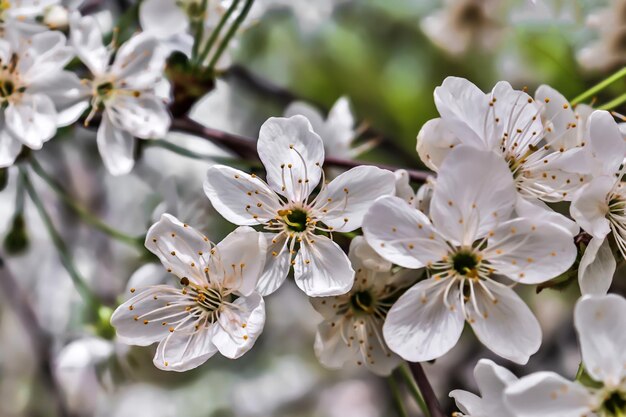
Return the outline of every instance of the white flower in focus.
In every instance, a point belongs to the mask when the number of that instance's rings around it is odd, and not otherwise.
[[[418,135],[417,150],[423,162],[430,168],[436,171],[449,152],[460,144],[497,152],[508,165],[520,197],[531,200],[539,199],[549,202],[570,200],[573,194],[585,181],[584,173],[579,173],[578,157],[583,151],[582,146],[567,148],[562,143],[570,130],[576,128],[575,122],[554,128],[556,112],[550,114],[552,121],[547,127],[542,122],[542,116],[545,112],[544,103],[540,103],[522,91],[515,90],[506,82],[498,82],[490,93],[485,94],[468,80],[449,76],[434,92],[436,105],[441,117],[429,121],[423,126]],[[568,106],[561,111],[568,111]]]
[[[472,393],[462,390],[455,390],[450,393],[450,397],[454,398],[457,406],[461,411],[461,413],[452,413],[456,417],[515,417],[506,404],[505,405],[504,394],[505,388],[518,380],[510,371],[503,367],[496,364],[491,360],[481,359],[476,365],[474,369],[474,377],[482,396],[482,398]]]
[[[439,47],[452,54],[464,54],[472,46],[476,46],[483,50],[492,50],[497,46],[502,38],[505,26],[503,8],[503,2],[496,0],[449,0],[444,2],[444,8],[436,11],[422,20],[421,27],[425,34]]]
[[[406,360],[420,362],[438,358],[455,346],[467,320],[480,341],[499,356],[523,364],[538,350],[541,342],[541,330],[536,319],[528,307],[510,287],[493,279],[497,277],[506,277],[515,282],[529,284],[545,282],[567,270],[575,260],[576,250],[570,232],[560,226],[538,218],[512,217],[515,206],[515,185],[505,162],[495,152],[478,150],[468,146],[457,146],[447,157],[442,164],[432,197],[428,216],[396,197],[382,197],[373,204],[363,220],[364,235],[370,245],[384,258],[406,268],[428,268],[430,278],[420,281],[403,294],[389,311],[383,330],[387,345]]]
[[[104,163],[109,172],[114,175],[121,175],[130,172],[134,165],[135,137],[142,139],[164,137],[170,127],[170,117],[163,98],[158,95],[157,86],[164,81],[162,77],[165,64],[165,57],[156,39],[145,34],[135,35],[118,49],[112,62],[113,51],[105,46],[102,41],[102,34],[94,18],[90,16],[80,18],[73,16],[70,23],[71,29],[70,39],[79,57],[92,73],[93,79],[86,82],[87,91],[92,109],[85,123],[87,124],[97,111],[102,111],[102,117],[97,134],[97,144]]]
[[[352,143],[358,134],[355,128],[355,124],[354,115],[351,113],[349,99],[345,97],[341,97],[336,102],[328,113],[328,117],[324,119],[323,115],[314,107],[304,102],[292,102],[285,111],[285,117],[290,117],[296,115],[301,115],[306,117],[312,125],[314,131],[321,137],[324,144],[325,154],[328,156],[351,159],[368,150],[375,144],[371,141],[357,147],[353,148]]]
[[[584,368],[594,386],[586,386],[577,381],[572,382],[552,372],[540,372],[529,375],[510,385],[505,391],[505,401],[517,417],[570,417],[574,416],[601,417],[620,417],[626,413],[626,330],[626,301],[623,297],[613,294],[598,296],[584,296],[577,302],[574,313],[574,322],[578,335]]]
[[[118,307],[111,318],[111,323],[116,329],[118,337],[125,343],[144,346],[159,342],[154,361],[155,366],[163,370],[184,371],[197,367],[218,352],[231,359],[239,358],[251,348],[263,329],[265,318],[264,300],[255,290],[257,280],[263,268],[266,246],[263,236],[248,227],[239,228],[215,246],[200,233],[168,214],[164,214],[159,222],[151,227],[146,238],[146,247],[159,258],[167,270],[180,278],[181,288],[169,285],[152,286],[142,289],[130,289],[136,295]]]
[[[382,326],[388,310],[404,289],[412,284],[405,273],[392,273],[390,264],[373,251],[361,236],[357,236],[351,242],[349,256],[356,273],[354,285],[348,293],[340,296],[312,298],[310,300],[314,308],[323,316],[324,320],[319,326],[315,342],[315,352],[321,363],[330,368],[339,368],[349,361],[366,367],[377,375],[388,376],[402,360],[387,347],[382,335]]]
[[[313,297],[345,294],[353,285],[354,271],[346,254],[332,239],[315,232],[350,232],[360,227],[366,211],[376,198],[394,193],[395,178],[392,172],[369,166],[358,166],[340,175],[327,184],[323,180],[324,147],[322,141],[305,117],[298,115],[290,118],[270,118],[261,126],[258,143],[258,153],[267,173],[267,183],[256,176],[227,166],[217,165],[209,168],[204,186],[205,192],[216,210],[231,223],[242,225],[262,225],[268,232],[264,233],[268,241],[268,254],[264,273],[259,282],[258,290],[263,296],[276,291],[283,283],[293,264],[296,284],[308,295]],[[321,188],[316,197],[310,197],[320,182],[322,178]]]
[[[44,143],[54,136],[59,126],[65,126],[75,122],[86,107],[80,103],[81,82],[76,75],[62,69],[75,56],[72,48],[66,45],[66,37],[60,32],[47,31],[28,38],[20,36],[8,36],[0,40],[0,101],[2,109],[0,116],[0,168],[12,165],[23,146],[36,150],[41,149]]]
[[[587,247],[580,262],[578,277],[582,294],[605,294],[609,288],[617,265],[609,244],[609,233],[613,236],[621,254],[626,260],[626,191],[621,180],[623,160],[626,155],[626,142],[622,136],[618,126],[611,114],[605,111],[594,111],[589,119],[590,140],[586,147],[587,162],[594,178],[577,192],[570,207],[571,216],[592,238]]]
[[[578,62],[585,68],[589,70],[609,70],[621,66],[626,65],[626,0],[611,0],[607,8],[602,8],[588,15],[586,23],[589,28],[597,32],[599,38],[579,51],[577,55]]]

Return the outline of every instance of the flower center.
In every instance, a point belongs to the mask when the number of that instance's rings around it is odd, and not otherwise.
[[[362,312],[370,314],[374,312],[374,305],[375,301],[372,295],[369,291],[360,291],[353,294],[350,298],[350,304],[354,312]]]
[[[455,271],[461,275],[466,276],[470,278],[474,278],[478,276],[477,268],[479,261],[474,253],[467,251],[459,251],[453,255],[452,260],[453,267]]]
[[[617,392],[613,392],[603,403],[601,407],[601,413],[600,415],[608,417],[611,416],[623,416],[626,411],[626,399],[623,393]]]
[[[98,84],[96,87],[96,93],[98,97],[103,100],[110,96],[111,92],[113,91],[114,87],[113,83],[109,81]]]
[[[14,93],[15,89],[15,85],[12,80],[0,80],[0,97],[5,98],[5,99],[12,95]]]
[[[307,230],[309,219],[308,213],[304,209],[295,208],[294,209],[280,210],[278,213],[282,218],[287,227],[288,230],[295,232],[303,232]]]
[[[464,28],[472,29],[481,26],[484,22],[486,20],[482,9],[480,5],[477,2],[471,1],[459,8],[458,13],[457,11],[456,21],[458,25]]]

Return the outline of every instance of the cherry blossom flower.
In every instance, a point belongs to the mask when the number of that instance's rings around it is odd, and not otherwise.
[[[626,64],[626,45],[624,41],[626,22],[626,2],[622,0],[614,0],[608,3],[608,7],[601,8],[588,15],[586,23],[588,27],[597,33],[598,39],[592,42],[579,51],[577,55],[578,62],[585,68],[589,70],[607,70],[621,66]]]
[[[463,390],[455,390],[450,393],[450,397],[454,398],[457,406],[461,411],[461,413],[453,413],[453,417],[515,417],[505,402],[504,397],[504,390],[519,379],[505,368],[496,364],[492,360],[482,359],[476,364],[474,371],[474,376],[482,397]]]
[[[263,268],[266,246],[263,236],[248,227],[240,227],[215,246],[200,233],[169,214],[164,214],[159,222],[151,227],[146,238],[146,247],[159,257],[165,268],[180,279],[181,288],[170,285],[158,285],[140,289],[131,289],[136,295],[118,307],[112,316],[111,323],[116,329],[118,338],[129,344],[144,346],[159,342],[154,359],[154,365],[163,370],[184,371],[197,367],[219,351],[224,356],[234,359],[240,357],[251,348],[262,331],[265,319],[264,300],[255,290],[257,280]]]
[[[66,37],[60,32],[49,31],[36,34],[29,38],[15,35],[0,39],[0,59],[2,66],[0,70],[0,100],[2,107],[0,122],[0,168],[12,165],[23,146],[36,150],[41,149],[43,145],[55,135],[58,127],[68,125],[76,121],[86,106],[76,103],[76,99],[80,94],[80,80],[75,74],[63,69],[74,56],[72,48],[66,45]]]
[[[285,117],[290,117],[296,115],[301,115],[306,117],[312,125],[314,131],[321,137],[324,144],[325,154],[328,156],[351,159],[365,152],[373,147],[374,142],[370,141],[356,147],[352,147],[352,143],[359,133],[355,130],[355,123],[354,116],[350,109],[350,104],[347,97],[341,97],[335,103],[328,113],[328,117],[324,119],[323,115],[314,107],[304,102],[299,101],[291,103],[285,111]]]
[[[397,197],[381,197],[371,207],[363,221],[364,235],[370,245],[383,257],[405,268],[428,268],[431,277],[417,283],[401,296],[388,313],[383,332],[386,342],[393,351],[409,361],[428,361],[442,356],[458,342],[465,320],[470,324],[480,341],[497,354],[522,365],[538,350],[541,342],[541,330],[536,319],[528,307],[510,287],[497,281],[494,277],[506,277],[515,282],[529,284],[545,282],[567,270],[575,260],[576,250],[569,230],[540,218],[512,217],[515,206],[515,186],[506,163],[495,152],[479,150],[469,146],[457,146],[443,161],[430,204],[429,217]]]
[[[263,295],[269,294],[280,288],[293,264],[296,284],[311,297],[338,295],[348,292],[353,285],[354,271],[346,254],[332,239],[314,232],[350,232],[360,227],[366,211],[376,198],[394,193],[395,178],[392,172],[369,166],[361,166],[350,169],[327,184],[323,180],[324,147],[322,141],[305,117],[297,115],[290,118],[270,118],[261,127],[258,144],[258,153],[267,173],[267,183],[255,176],[227,166],[217,165],[209,168],[204,186],[205,192],[216,210],[231,223],[242,225],[263,225],[268,243],[268,254],[264,273],[259,282],[259,292]],[[321,188],[316,197],[310,197],[322,178]]]
[[[70,39],[79,57],[92,73],[93,79],[86,82],[86,96],[90,97],[91,111],[85,122],[87,125],[97,111],[102,111],[102,117],[97,134],[98,149],[106,167],[112,175],[121,175],[130,172],[134,165],[135,137],[142,139],[162,137],[167,133],[170,125],[170,117],[160,91],[156,86],[165,82],[162,78],[165,61],[165,56],[156,39],[146,34],[135,35],[118,49],[111,64],[113,52],[102,43],[102,34],[94,18],[90,16],[81,18],[73,16],[70,23],[71,29]]]
[[[574,321],[580,344],[584,368],[590,380],[587,386],[578,381],[573,382],[553,372],[539,372],[531,374],[510,385],[505,391],[505,401],[517,417],[534,417],[540,415],[546,417],[568,417],[575,416],[620,417],[626,412],[626,323],[626,300],[622,297],[614,294],[604,295],[584,296],[577,302],[574,312]]]
[[[592,237],[582,257],[578,271],[579,286],[584,294],[605,294],[610,287],[616,264],[607,236],[612,235],[622,256],[626,259],[626,192],[621,181],[623,160],[626,153],[626,144],[613,117],[607,111],[595,111],[589,119],[590,140],[586,149],[587,163],[594,178],[578,191],[570,207],[571,217]]]
[[[321,363],[330,368],[339,368],[349,361],[362,365],[378,375],[387,376],[402,360],[388,348],[382,336],[382,326],[388,310],[404,289],[412,284],[410,277],[416,277],[412,272],[409,276],[406,272],[392,273],[391,264],[373,251],[361,236],[357,236],[351,242],[349,256],[356,273],[354,286],[347,294],[331,297],[310,298],[313,307],[323,316],[324,320],[319,326],[315,342],[315,352]]]

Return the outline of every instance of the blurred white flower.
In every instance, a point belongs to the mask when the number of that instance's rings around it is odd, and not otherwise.
[[[541,219],[512,216],[515,206],[515,186],[506,163],[495,152],[478,150],[469,146],[457,146],[443,161],[430,204],[429,217],[397,197],[382,197],[372,205],[363,222],[364,235],[368,242],[381,256],[403,267],[414,269],[427,267],[431,277],[417,283],[401,296],[388,313],[383,329],[386,342],[392,350],[407,360],[420,362],[438,358],[455,346],[467,320],[481,342],[497,354],[522,365],[540,348],[541,330],[536,319],[528,307],[510,287],[494,280],[494,276],[504,276],[518,283],[533,284],[544,282],[567,270],[575,260],[576,250],[571,235],[566,229]],[[485,178],[491,179],[486,186]]]
[[[626,0],[611,0],[607,7],[599,9],[587,16],[587,26],[591,29],[597,32],[598,39],[581,49],[577,55],[578,61],[584,68],[591,70],[609,70],[626,64]]]
[[[340,97],[330,110],[326,119],[323,116],[316,108],[304,102],[299,101],[291,103],[285,111],[285,117],[290,117],[296,115],[301,115],[306,117],[311,124],[314,131],[321,137],[324,144],[325,155],[330,156],[351,159],[368,150],[374,145],[373,140],[357,147],[351,147],[358,134],[355,128],[355,123],[354,116],[350,109],[350,103],[347,97]]]
[[[162,137],[167,133],[170,123],[170,116],[164,102],[167,98],[159,96],[158,85],[163,83],[163,71],[165,64],[165,56],[157,39],[145,34],[139,34],[134,36],[117,50],[114,61],[110,64],[113,51],[105,46],[102,41],[102,34],[94,18],[90,16],[81,17],[73,15],[70,23],[71,29],[70,39],[79,57],[92,73],[93,79],[85,83],[85,98],[90,97],[91,112],[85,122],[87,125],[96,112],[102,111],[102,116],[97,135],[97,144],[104,163],[111,174],[120,175],[130,172],[134,165],[135,137],[146,139]]]
[[[349,361],[365,367],[375,373],[384,376],[390,375],[393,370],[402,360],[387,347],[383,339],[382,328],[388,310],[404,290],[414,282],[406,273],[391,273],[391,264],[374,252],[360,235],[351,241],[349,257],[356,272],[354,285],[348,294],[332,297],[311,298],[310,300],[315,309],[323,316],[324,320],[319,326],[315,342],[315,351],[318,358],[323,365],[330,368],[339,368]],[[411,277],[417,275],[411,272]]]
[[[472,46],[476,46],[482,50],[492,50],[498,45],[503,36],[506,25],[503,6],[504,2],[497,0],[446,0],[444,4],[444,8],[436,11],[422,20],[421,27],[425,34],[439,47],[452,54],[464,54]]]
[[[81,85],[79,78],[73,73],[62,70],[74,55],[72,48],[66,45],[66,37],[60,32],[47,31],[33,35],[31,38],[15,35],[0,39],[0,101],[2,108],[0,115],[0,167],[12,166],[23,145],[35,150],[42,149],[43,144],[54,136],[59,126],[66,126],[76,121],[86,106],[76,103]]]
[[[350,232],[360,227],[366,210],[376,198],[394,193],[395,177],[391,172],[371,166],[358,166],[340,175],[327,185],[323,179],[324,145],[305,117],[298,115],[290,118],[270,118],[261,127],[258,143],[258,153],[267,173],[267,184],[255,175],[222,165],[212,166],[207,173],[204,190],[216,210],[230,222],[240,225],[263,225],[268,232],[264,234],[268,241],[268,254],[264,273],[259,282],[258,290],[263,296],[272,293],[282,285],[293,264],[296,284],[309,296],[327,296],[344,294],[353,286],[354,272],[347,256],[333,240],[316,232]],[[309,198],[322,178],[322,187],[316,198]]]
[[[505,403],[504,396],[504,390],[514,382],[519,379],[505,368],[496,364],[492,360],[482,359],[476,365],[474,369],[474,377],[482,397],[463,390],[455,390],[450,393],[450,397],[454,398],[457,406],[461,411],[461,413],[452,413],[456,417],[514,417],[514,415]]]
[[[624,415],[626,400],[626,323],[626,300],[618,295],[611,294],[599,296],[584,296],[577,302],[574,312],[574,322],[578,335],[584,368],[592,382],[587,386],[578,381],[572,382],[552,372],[540,372],[529,375],[510,385],[505,391],[505,400],[516,417],[564,417],[579,416],[618,417]]]
[[[164,370],[183,371],[195,368],[203,363],[218,351],[228,358],[238,358],[251,348],[262,331],[265,319],[264,299],[255,291],[256,282],[263,267],[266,244],[262,235],[247,227],[239,228],[215,246],[202,234],[170,215],[164,214],[159,222],[151,227],[146,238],[146,247],[158,257],[168,271],[179,277],[182,288],[166,285],[151,286],[141,290],[138,294],[118,307],[110,320],[122,341],[129,344],[144,346],[160,341],[153,361],[156,367]]]

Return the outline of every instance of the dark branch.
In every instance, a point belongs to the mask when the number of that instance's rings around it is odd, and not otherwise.
[[[258,157],[255,139],[245,137],[206,127],[188,118],[178,118],[172,120],[171,130],[189,134],[208,140],[244,159],[249,160],[258,160]],[[325,166],[344,168],[352,168],[361,165],[371,165],[386,169],[393,171],[402,168],[365,161],[343,159],[329,156],[325,160]],[[427,171],[421,171],[408,169],[404,168],[408,173],[411,180],[418,183],[423,183],[433,174]]]
[[[422,365],[419,363],[414,363],[410,362],[409,366],[427,406],[431,417],[445,417],[445,415],[423,369]]]

